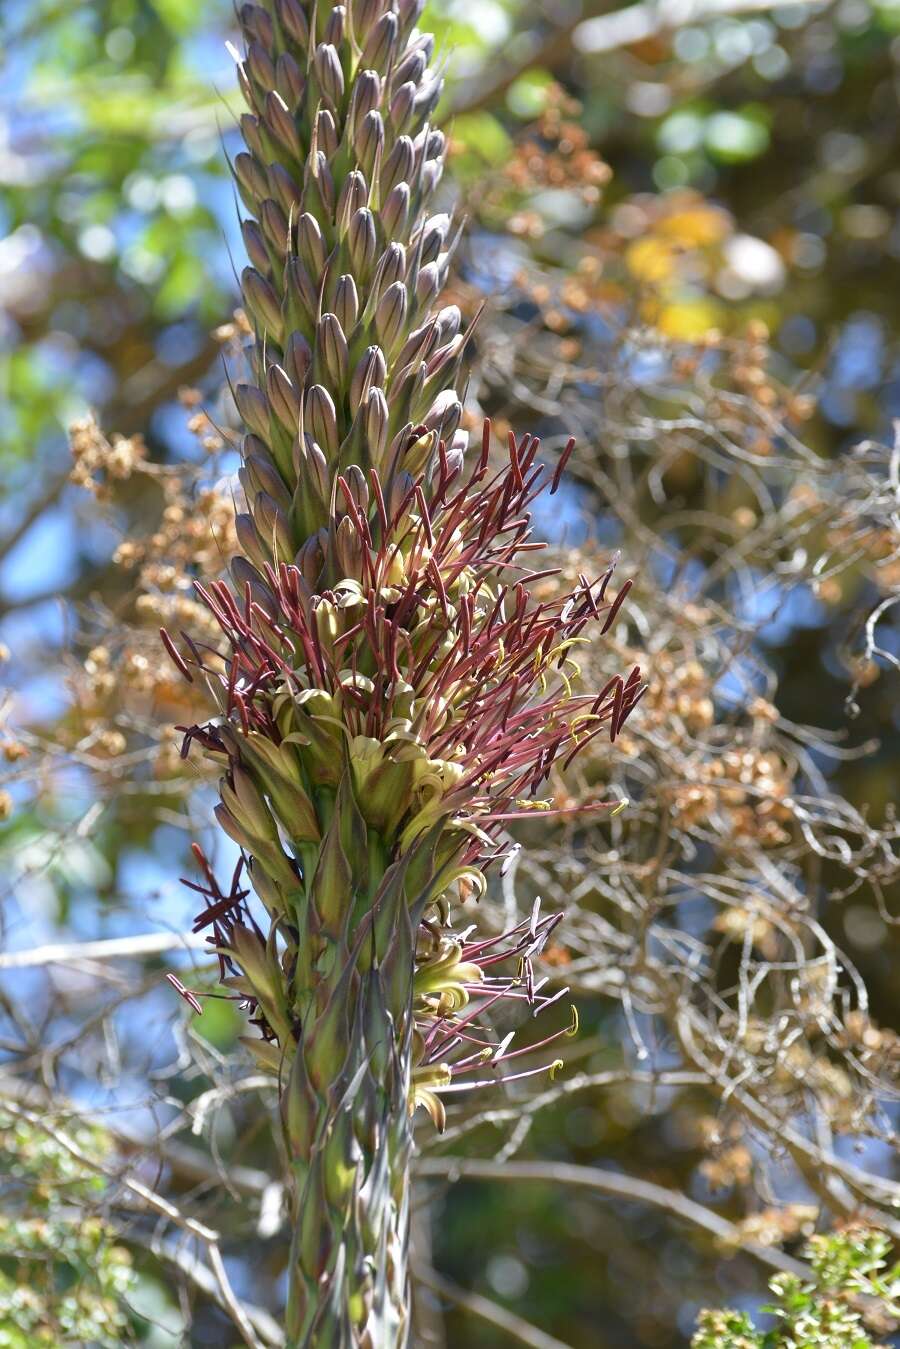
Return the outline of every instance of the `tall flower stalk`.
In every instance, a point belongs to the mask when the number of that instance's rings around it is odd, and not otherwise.
[[[466,337],[457,307],[439,305],[456,233],[450,216],[429,211],[443,168],[446,138],[428,122],[442,91],[430,37],[415,28],[424,0],[359,0],[348,7],[306,0],[271,0],[239,9],[244,54],[235,53],[248,112],[240,121],[246,147],[233,164],[249,258],[241,283],[255,337],[249,356],[253,379],[233,390],[243,424],[241,481],[246,501],[229,580],[196,585],[223,635],[219,649],[162,636],[185,677],[207,679],[219,715],[186,734],[222,772],[217,821],[242,851],[230,888],[221,889],[201,853],[203,910],[227,987],[246,1005],[259,1032],[246,1043],[279,1086],[292,1226],[286,1332],[288,1348],[403,1347],[409,1336],[408,1239],[412,1112],[421,1104],[442,1127],[442,1092],[478,1083],[481,1071],[520,1052],[490,1039],[483,1017],[500,999],[543,1003],[529,965],[557,919],[535,917],[501,939],[459,934],[452,920],[459,901],[484,890],[486,868],[503,854],[506,823],[536,807],[551,769],[605,730],[614,737],[641,693],[637,670],[595,692],[574,692],[574,650],[589,622],[607,629],[625,592],[608,599],[609,574],[547,603],[535,599],[529,509],[540,490],[556,490],[569,448],[552,476],[539,464],[536,438],[511,436],[498,463],[488,428],[472,450],[461,424]]]

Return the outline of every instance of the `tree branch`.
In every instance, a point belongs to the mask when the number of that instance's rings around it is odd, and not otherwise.
[[[465,1291],[433,1269],[415,1264],[412,1270],[417,1281],[433,1292],[450,1301],[472,1315],[507,1333],[518,1342],[533,1349],[570,1349],[567,1345],[530,1324],[522,1318],[479,1294]]]

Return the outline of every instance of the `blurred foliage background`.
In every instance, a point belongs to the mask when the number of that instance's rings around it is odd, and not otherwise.
[[[200,385],[216,418],[229,423],[220,354],[235,301],[242,250],[226,157],[236,150],[231,5],[221,0],[5,0],[0,95],[0,636],[7,650],[9,787],[1,799],[6,856],[3,950],[186,929],[195,905],[177,878],[190,872],[189,841],[204,829],[204,799],[154,766],[126,737],[138,720],[178,722],[183,714],[113,659],[103,678],[134,690],[120,724],[86,725],[77,681],[101,619],[127,610],[130,582],[111,560],[116,549],[153,531],[166,502],[167,473],[221,479],[234,469],[227,450],[191,435],[181,389]],[[448,0],[426,14],[449,58],[442,117],[453,138],[453,190],[471,225],[458,285],[527,329],[536,304],[550,332],[612,349],[636,328],[700,345],[768,333],[767,368],[802,406],[804,443],[836,467],[861,439],[889,440],[900,403],[895,314],[900,278],[900,5],[866,0],[644,2],[617,9],[593,0]],[[437,1268],[454,1284],[505,1305],[577,1349],[667,1349],[688,1344],[700,1306],[764,1302],[765,1276],[745,1257],[732,1260],[660,1210],[542,1185],[461,1183],[431,1207],[428,1238]],[[102,976],[92,967],[1,970],[0,1059],[133,1135],[167,1126],[196,1094],[245,1072],[233,1059],[240,1023],[229,1002],[209,1002],[197,1023],[173,1022],[173,994],[161,975],[186,959],[172,954]],[[891,818],[900,730],[896,681],[886,677],[900,649],[895,617],[881,631],[882,656],[857,670],[840,657],[865,617],[864,596],[812,592],[766,635],[781,715],[820,727],[862,751],[818,764],[832,788],[879,824]],[[532,1155],[626,1169],[738,1213],[733,1175],[713,1195],[688,1097],[595,1093],[539,1118],[527,1144]],[[127,1334],[151,1345],[229,1343],[217,1300],[196,1281],[190,1295],[169,1292],[166,1257],[138,1232],[126,1277],[102,1248],[132,1307]],[[265,1306],[278,1294],[277,1225],[255,1229],[209,1179],[173,1168],[175,1191],[213,1205],[235,1289]],[[864,973],[879,1022],[896,1022],[896,930],[865,885],[825,921]],[[128,474],[107,511],[71,477],[67,428],[91,408],[106,431],[143,437],[152,474]],[[272,1155],[262,1129],[239,1111],[217,1115],[208,1155],[263,1172]],[[421,1341],[494,1349],[516,1340],[450,1298]],[[598,999],[580,1002],[593,1070],[619,1062],[626,1036],[620,1012]],[[541,525],[567,540],[604,536],[604,510],[592,501]],[[511,398],[491,380],[489,339],[476,381],[481,405],[504,416]],[[67,1059],[92,1014],[105,1045]],[[894,1176],[892,1150],[877,1144],[874,1170]],[[544,296],[523,285],[523,271],[549,278]],[[102,1016],[89,994],[92,978],[103,983]],[[603,463],[602,442],[582,448]],[[123,771],[104,780],[109,759]],[[274,1293],[260,1292],[263,1267]]]

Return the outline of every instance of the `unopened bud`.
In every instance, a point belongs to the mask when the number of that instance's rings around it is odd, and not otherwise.
[[[275,140],[292,158],[299,159],[302,152],[294,120],[283,97],[278,92],[270,91],[265,99],[265,121],[268,129]]]
[[[390,108],[390,120],[395,133],[402,133],[408,125],[412,117],[415,105],[416,87],[413,83],[407,82],[398,87],[392,98]]]
[[[332,7],[327,19],[323,37],[324,42],[338,48],[344,39],[346,24],[346,7],[341,4],[336,4]]]
[[[265,161],[267,154],[260,128],[260,123],[257,117],[249,113],[244,113],[240,118],[240,126],[242,138],[257,160]]]
[[[338,280],[335,291],[334,302],[334,311],[345,333],[351,333],[356,324],[359,312],[359,299],[355,281],[349,273],[341,276]]]
[[[347,176],[342,187],[338,201],[337,212],[338,237],[342,239],[346,233],[355,213],[366,206],[368,199],[368,190],[365,177],[359,170],[354,169]]]
[[[343,475],[355,504],[364,516],[367,512],[369,500],[369,490],[365,475],[359,465],[351,464]]]
[[[297,221],[297,245],[299,257],[309,273],[313,276],[318,276],[324,267],[326,256],[325,241],[318,221],[309,212],[304,212]]]
[[[355,149],[358,160],[364,172],[371,177],[384,144],[385,135],[384,124],[380,112],[373,110],[366,114],[356,133],[355,142]]]
[[[244,61],[244,66],[249,76],[260,92],[264,93],[275,86],[275,69],[274,64],[267,50],[258,42],[251,42]]]
[[[259,222],[269,244],[276,256],[283,259],[289,247],[289,232],[288,219],[280,205],[273,198],[268,198],[261,203],[259,214]]]
[[[318,306],[317,294],[307,271],[298,258],[290,258],[286,266],[284,280],[287,309],[292,329],[303,326],[316,314]]]
[[[234,172],[240,194],[247,208],[255,213],[259,202],[269,195],[268,181],[265,173],[253,157],[245,152],[240,152],[234,159]]]
[[[291,217],[296,217],[302,196],[301,189],[292,177],[281,164],[276,162],[269,165],[268,173],[273,193],[266,192],[266,195],[274,195],[287,215]]]
[[[294,554],[293,539],[286,514],[278,505],[275,499],[264,491],[258,494],[253,504],[253,512],[259,538],[272,553],[277,555],[280,561],[291,561]]]
[[[274,41],[274,30],[271,17],[259,4],[247,3],[241,6],[240,15],[242,26],[251,39],[261,43],[267,50],[272,48]]]
[[[455,433],[462,415],[462,405],[454,390],[449,389],[438,394],[422,421],[429,430],[435,431],[440,439],[447,440]]]
[[[393,75],[394,80],[401,85],[408,82],[417,86],[422,79],[428,64],[428,57],[422,49],[413,48],[398,62]]]
[[[354,415],[370,389],[374,386],[382,386],[386,378],[387,368],[384,354],[376,344],[368,348],[355,368],[351,379],[350,392],[350,407]]]
[[[373,26],[366,40],[360,63],[362,67],[382,72],[387,70],[397,44],[399,24],[396,15],[391,12],[383,14]]]
[[[246,426],[267,444],[270,435],[269,414],[269,406],[265,395],[254,385],[239,383],[234,390],[234,397],[239,416]]]
[[[380,298],[394,283],[404,280],[406,273],[406,250],[402,244],[394,242],[389,244],[378,263],[372,285],[373,292]]]
[[[306,424],[315,440],[322,448],[327,456],[331,457],[336,454],[339,442],[335,405],[327,389],[317,384],[310,387],[307,393],[306,404]]]
[[[411,197],[409,185],[404,181],[392,188],[382,206],[381,215],[385,232],[389,237],[398,238],[405,236],[409,214]]]
[[[335,107],[339,106],[342,100],[344,91],[344,76],[336,49],[331,43],[323,42],[318,45],[314,54],[313,63],[318,83],[324,97],[328,98]]]
[[[325,313],[317,326],[317,352],[335,389],[342,392],[347,378],[349,357],[347,340],[341,324],[334,313]]]
[[[430,306],[441,290],[440,273],[437,262],[432,261],[420,268],[415,285],[416,297],[421,307]]]
[[[265,273],[270,269],[270,261],[261,230],[253,219],[247,218],[241,223],[241,230],[244,243],[247,253],[252,263],[260,272]]]
[[[437,260],[444,245],[451,223],[449,215],[442,213],[431,217],[425,222],[422,232],[421,261],[426,264]]]
[[[312,351],[309,343],[301,332],[293,331],[287,341],[284,351],[284,366],[292,382],[298,390],[302,389],[305,383],[306,375],[312,360]]]
[[[235,531],[238,543],[242,553],[247,556],[257,568],[263,569],[270,560],[265,549],[261,545],[253,520],[252,516],[245,512],[238,512],[235,517]]]
[[[315,125],[315,145],[329,160],[335,154],[339,145],[339,137],[334,117],[329,109],[321,108],[316,116]]]
[[[377,72],[370,70],[362,70],[357,74],[351,99],[348,117],[352,129],[355,135],[367,114],[380,108],[382,93],[381,80]]]
[[[352,7],[354,31],[358,41],[364,43],[373,27],[380,17],[385,7],[385,0],[355,0]]]
[[[288,36],[304,48],[308,47],[309,37],[309,26],[303,6],[299,0],[277,0],[277,11],[281,24]]]
[[[373,387],[369,391],[365,403],[364,431],[371,461],[379,466],[387,438],[389,419],[389,410],[383,389]]]
[[[276,341],[280,342],[283,324],[279,300],[271,284],[254,268],[248,266],[242,273],[242,290],[245,303],[253,318],[258,329],[271,335]]]
[[[410,181],[415,169],[415,154],[412,141],[408,136],[402,135],[397,138],[393,147],[382,163],[379,178],[380,191],[383,197],[387,195],[395,185],[401,182]]]
[[[458,306],[452,305],[443,308],[437,313],[436,320],[442,341],[446,341],[453,337],[460,331],[462,319],[461,312]]]
[[[375,316],[375,325],[381,344],[389,356],[402,341],[404,333],[408,308],[408,296],[406,286],[398,281],[388,287],[378,304]]]
[[[280,365],[274,364],[269,367],[266,377],[266,391],[270,406],[285,429],[295,436],[297,431],[301,410],[300,392],[294,385],[287,373]]]
[[[356,275],[361,282],[366,282],[374,265],[377,249],[377,237],[374,216],[367,207],[357,211],[351,219],[347,240],[350,256]]]

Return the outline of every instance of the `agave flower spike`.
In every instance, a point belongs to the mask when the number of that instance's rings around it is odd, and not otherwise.
[[[285,1330],[287,1349],[401,1349],[410,1341],[408,1239],[412,1112],[421,1104],[441,1128],[444,1094],[495,1081],[518,1054],[491,1027],[502,1004],[538,1012],[565,994],[544,995],[531,966],[560,917],[534,918],[505,935],[479,941],[453,927],[460,899],[484,892],[488,868],[509,853],[505,823],[547,805],[537,795],[554,767],[604,732],[614,740],[642,693],[637,669],[596,691],[581,687],[575,655],[587,629],[607,631],[628,589],[609,597],[612,569],[556,600],[537,600],[534,584],[554,569],[533,569],[530,506],[541,491],[556,491],[572,442],[551,474],[541,463],[538,438],[512,435],[498,456],[487,422],[474,450],[461,426],[467,340],[458,308],[440,301],[458,231],[450,214],[431,208],[443,171],[446,138],[429,121],[442,91],[431,38],[416,28],[424,0],[267,0],[238,9],[243,49],[233,52],[248,111],[240,121],[246,147],[233,163],[249,263],[242,277],[244,308],[255,333],[247,354],[250,376],[233,390],[242,421],[240,547],[227,579],[202,578],[196,592],[222,634],[214,648],[162,634],[181,675],[209,686],[213,716],[184,735],[221,773],[217,819],[242,852],[229,889],[220,888],[202,854],[198,930],[208,928],[225,987],[250,1013],[249,1049],[278,1084],[292,1224]]]

